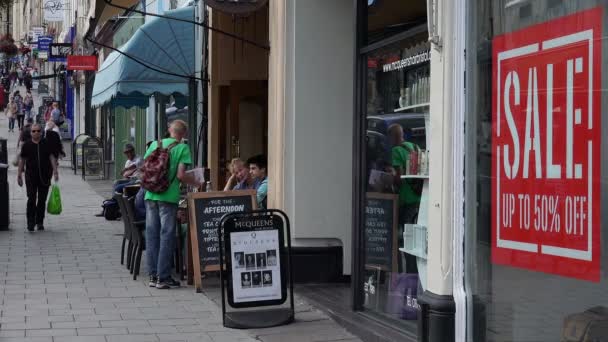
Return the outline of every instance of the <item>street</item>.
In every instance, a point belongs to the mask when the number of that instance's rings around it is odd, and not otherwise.
[[[16,168],[11,165],[8,174],[10,191],[10,231],[0,231],[0,341],[34,341],[38,342],[101,341],[198,341],[207,342],[258,341],[359,341],[323,314],[296,296],[297,307],[296,322],[288,326],[247,331],[223,328],[221,320],[221,310],[213,300],[204,294],[196,294],[192,286],[168,290],[148,288],[144,254],[141,273],[136,282],[124,266],[119,263],[123,226],[121,221],[112,222],[93,215],[99,212],[103,198],[69,168],[69,160],[63,160],[59,172],[63,209],[62,215],[52,216],[47,214],[45,222],[46,231],[31,233],[26,232],[26,190],[17,185]],[[0,115],[0,138],[9,138],[9,162],[15,157],[18,133],[7,133],[7,117]],[[35,109],[40,102],[34,91]]]

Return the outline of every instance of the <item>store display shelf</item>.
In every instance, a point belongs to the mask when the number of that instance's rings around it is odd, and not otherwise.
[[[401,175],[400,178],[403,179],[429,179],[429,175]]]
[[[404,243],[403,247],[398,250],[418,257],[423,259],[427,259],[428,243],[428,236],[427,227],[419,224],[405,224],[404,226],[403,239]]]
[[[420,104],[419,104],[403,107],[395,109],[394,111],[397,112],[405,111],[420,108],[427,107],[431,104],[429,103],[422,103]]]
[[[414,250],[416,249],[411,250],[407,249],[402,247],[403,248],[399,248],[400,251],[423,259],[425,260],[427,259],[427,255],[420,250]]]

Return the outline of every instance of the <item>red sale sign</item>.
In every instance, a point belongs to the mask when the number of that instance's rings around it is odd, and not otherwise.
[[[492,174],[492,261],[495,263],[597,282],[600,278],[600,208],[601,90],[602,8],[595,8],[496,37],[493,42]]]

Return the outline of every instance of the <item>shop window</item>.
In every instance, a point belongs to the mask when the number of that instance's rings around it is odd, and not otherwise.
[[[429,122],[428,116],[430,92],[429,45],[426,41],[426,34],[421,34],[373,51],[366,55],[366,106],[364,111],[366,126],[366,143],[365,154],[367,169],[365,195],[366,199],[365,218],[362,229],[365,254],[363,269],[362,285],[365,310],[399,321],[399,325],[407,327],[411,331],[415,331],[418,312],[417,295],[423,292],[426,282],[427,224],[426,205],[428,194],[428,154],[429,138],[427,134]]]
[[[465,284],[468,295],[467,314],[467,341],[603,341],[607,339],[608,301],[607,257],[608,213],[606,206],[608,154],[606,150],[608,126],[605,114],[608,107],[607,48],[608,0],[534,1],[470,0],[468,7],[466,84],[465,217]]]

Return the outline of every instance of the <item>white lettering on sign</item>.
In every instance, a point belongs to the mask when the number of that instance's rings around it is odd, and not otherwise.
[[[582,58],[576,58],[576,70],[573,66],[575,60],[571,59],[567,60],[566,115],[561,123],[554,120],[553,96],[553,64],[547,64],[544,69],[547,83],[546,92],[547,103],[546,110],[546,151],[545,155],[546,161],[546,172],[544,178],[542,171],[542,155],[540,133],[538,71],[537,67],[530,68],[528,72],[527,99],[525,125],[524,150],[523,157],[523,178],[529,178],[530,160],[530,152],[533,151],[535,155],[535,179],[560,179],[564,176],[561,171],[561,165],[553,162],[554,151],[553,138],[554,124],[566,124],[565,142],[566,168],[565,179],[581,179],[583,175],[583,164],[573,164],[573,154],[575,141],[574,124],[581,125],[581,109],[574,106],[573,95],[575,73],[581,73],[583,69]],[[520,165],[520,140],[517,126],[514,119],[510,97],[513,95],[513,106],[520,106],[520,83],[517,71],[512,71],[507,74],[504,84],[503,108],[513,143],[503,145],[504,157],[503,161],[504,171],[508,179],[517,179]],[[513,163],[510,159],[511,149],[513,150]]]
[[[492,43],[493,58],[492,167],[492,262],[587,280],[600,281],[601,242],[600,219],[601,152],[601,75],[603,42],[602,35],[604,11],[600,6],[520,30],[495,37]]]

